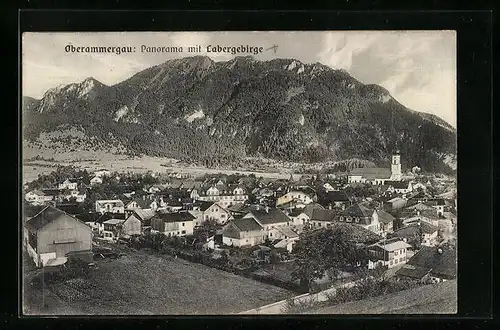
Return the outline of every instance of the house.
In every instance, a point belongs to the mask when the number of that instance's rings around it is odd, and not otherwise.
[[[344,191],[336,190],[338,191],[330,191],[325,194],[321,201],[322,205],[328,208],[339,208],[344,209],[350,206],[351,205],[351,201],[347,195]]]
[[[445,210],[446,203],[444,199],[438,198],[440,199],[430,199],[425,202],[425,204],[432,207],[437,211],[437,215],[442,217]]]
[[[197,201],[194,205],[193,203],[193,209],[188,211],[189,213],[195,217],[194,222],[194,227],[196,227],[200,226],[204,223],[209,220],[209,214],[205,220],[204,213],[208,208],[214,204],[214,202],[201,201]]]
[[[143,210],[145,209],[137,209],[132,212],[132,213],[127,219],[131,217],[133,217],[141,222],[141,228],[148,227],[151,225],[150,219],[157,213],[154,211],[149,209]]]
[[[217,202],[223,207],[228,207],[236,203],[241,202],[245,202],[249,198],[244,187],[240,185],[229,186],[225,185],[222,181],[218,181],[216,185],[213,185],[205,191],[201,191],[198,200],[204,201],[208,201]]]
[[[306,205],[313,202],[313,199],[311,195],[306,193],[302,191],[290,191],[277,199],[276,203],[276,207],[279,207],[285,204],[292,202],[300,203]]]
[[[436,240],[438,236],[438,230],[439,228],[425,221],[420,221],[420,222],[405,226],[393,232],[392,236],[398,237],[411,244],[421,245],[428,246],[432,246],[436,244]]]
[[[384,237],[393,232],[394,223],[395,217],[388,213],[382,210],[376,210],[380,227],[379,228],[379,234],[383,236]]]
[[[96,212],[105,213],[124,213],[125,211],[125,207],[124,203],[120,200],[97,200],[95,203],[95,210]]]
[[[52,195],[45,194],[44,191],[40,190],[35,190],[29,192],[25,194],[25,200],[30,203],[34,205],[43,205],[48,202],[54,200],[54,196]]]
[[[185,236],[193,234],[194,226],[193,220],[196,218],[187,211],[183,211],[181,212],[170,213],[168,212],[159,212],[154,216],[150,219],[151,223],[151,232],[153,233],[157,232],[162,233],[168,236]]]
[[[99,176],[94,176],[90,181],[90,185],[93,186],[98,185],[103,183],[103,181],[101,177]]]
[[[398,238],[391,238],[393,239],[382,240],[375,244],[371,245],[367,247],[368,253],[368,269],[374,269],[380,266],[384,266],[390,268],[403,264],[407,263],[407,249],[412,246]]]
[[[223,244],[229,246],[241,247],[248,246],[253,246],[258,245],[263,243],[265,238],[264,228],[259,224],[255,218],[251,217],[243,218],[234,219],[229,222],[224,229],[223,234]]]
[[[338,211],[329,209],[315,209],[312,214],[311,218],[309,222],[311,226],[313,229],[318,228],[327,228],[331,226],[332,224],[336,222]]]
[[[38,267],[44,265],[50,260],[61,258],[65,258],[68,253],[73,252],[78,252],[91,251],[92,247],[92,229],[76,218],[65,213],[51,206],[47,206],[43,210],[33,217],[28,220],[24,225],[24,237],[25,243],[28,253],[33,259],[35,263]]]
[[[291,221],[289,217],[278,208],[272,208],[266,207],[253,210],[246,214],[243,218],[252,218],[256,220],[259,225],[263,228],[266,238],[273,239],[278,235],[278,227],[289,226]]]
[[[363,227],[377,234],[381,233],[380,232],[380,225],[377,212],[372,208],[359,203],[356,203],[344,210],[340,211],[338,219],[340,222],[353,223]]]
[[[66,179],[66,180],[58,185],[58,189],[63,190],[67,189],[70,190],[77,190],[78,188],[78,184],[76,181],[72,181],[68,179]]]
[[[103,226],[103,229],[102,234],[104,239],[114,241],[119,237],[122,235],[121,232],[123,223],[126,221],[122,219],[117,219],[113,218],[102,222]]]
[[[208,221],[211,220],[215,221],[219,224],[223,225],[227,223],[232,217],[231,213],[220,205],[220,202],[216,202],[211,205],[204,211],[203,212],[203,217],[204,221]]]
[[[274,243],[273,247],[279,249],[279,248],[284,249],[291,253],[293,251],[293,247],[296,243],[298,240],[298,235],[297,238],[291,239],[281,239]]]
[[[424,246],[406,262],[408,263],[396,272],[396,277],[416,280],[425,283],[434,283],[447,281],[456,279],[457,273],[457,255],[455,247],[452,245],[447,244],[437,247],[432,247]]]
[[[322,187],[326,192],[334,191],[336,189],[329,183],[327,182],[323,184]]]
[[[386,181],[385,183],[388,187],[387,191],[392,192],[394,192],[400,194],[405,194],[409,193],[413,191],[412,182],[410,181]]]
[[[140,197],[135,198],[127,203],[125,206],[125,210],[128,211],[133,211],[139,209],[144,209],[144,210],[148,209],[152,209],[151,204],[152,204],[152,200],[143,196],[142,198]]]
[[[96,219],[94,224],[88,224],[93,228],[93,232],[97,234],[99,236],[104,236],[105,227],[104,223],[109,220],[114,219],[119,220],[123,220],[123,222],[126,218],[126,215],[123,213],[112,213],[108,212],[103,214],[97,213],[101,215]],[[94,228],[98,228],[95,231]],[[109,226],[106,227],[109,228]]]
[[[141,216],[140,216],[134,212],[134,213],[129,216],[122,224],[122,236],[126,238],[135,235],[141,235],[142,233],[142,223]]]
[[[404,208],[406,205],[406,200],[402,198],[398,197],[393,197],[395,198],[390,199],[384,203],[386,204],[389,209],[394,210],[398,210]]]
[[[395,151],[392,156],[391,168],[356,168],[350,171],[348,178],[348,183],[369,183],[379,185],[383,185],[387,181],[391,180],[395,181],[399,181],[402,179],[402,175],[400,157],[399,151]]]
[[[109,176],[111,173],[111,172],[105,169],[101,169],[99,170],[94,172],[94,176],[99,177]]]

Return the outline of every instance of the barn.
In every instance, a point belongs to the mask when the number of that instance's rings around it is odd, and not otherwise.
[[[35,263],[39,267],[54,259],[63,258],[70,252],[80,252],[87,251],[91,252],[92,248],[92,229],[76,218],[58,209],[51,206],[47,206],[37,214],[26,222],[24,226],[25,242],[28,253],[33,259]]]

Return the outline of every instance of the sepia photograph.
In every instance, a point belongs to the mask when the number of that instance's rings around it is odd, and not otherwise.
[[[457,314],[457,94],[456,31],[441,30],[411,31],[359,31],[159,32],[24,32],[21,41],[21,63],[22,213],[19,226],[22,231],[22,314],[27,316],[98,315],[323,315]]]

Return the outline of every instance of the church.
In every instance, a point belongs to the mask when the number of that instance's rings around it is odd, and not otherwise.
[[[402,181],[402,173],[401,168],[400,155],[399,151],[395,151],[392,156],[391,168],[356,168],[351,171],[348,176],[348,183],[370,183],[380,185],[386,184],[386,181]]]

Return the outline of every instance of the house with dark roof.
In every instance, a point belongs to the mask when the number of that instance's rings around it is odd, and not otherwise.
[[[255,219],[264,230],[266,237],[270,239],[274,239],[278,233],[277,232],[277,227],[290,226],[291,224],[291,219],[281,210],[277,208],[264,207],[249,211],[243,218],[251,218]]]
[[[433,246],[437,244],[436,240],[438,236],[438,232],[439,228],[425,221],[421,221],[405,226],[396,230],[392,233],[392,236],[399,237],[405,241],[411,244],[427,246]]]
[[[153,233],[157,232],[162,233],[168,236],[185,236],[193,234],[194,224],[193,220],[196,218],[192,214],[186,211],[179,212],[158,212],[150,219],[151,223],[151,232]]]
[[[96,212],[105,213],[125,213],[125,206],[122,200],[117,199],[115,200],[97,200],[95,203],[95,210]]]
[[[352,204],[350,199],[345,192],[346,191],[336,190],[332,190],[334,191],[329,191],[321,198],[320,203],[327,208],[339,208],[344,209],[348,207]]]
[[[398,238],[392,238],[390,239],[384,239],[374,244],[367,247],[368,255],[368,269],[374,269],[378,267],[383,266],[390,268],[403,264],[407,263],[407,250],[412,246]]]
[[[330,227],[333,223],[337,221],[338,211],[329,209],[315,209],[312,214],[311,218],[309,222],[311,226],[313,229],[318,228],[326,228]]]
[[[239,218],[231,220],[225,227],[223,233],[223,245],[234,246],[238,247],[253,246],[258,245],[263,243],[266,235],[263,227],[255,218],[251,217],[244,218]]]
[[[76,218],[52,206],[48,206],[24,223],[24,242],[29,255],[32,257],[35,263],[39,267],[46,264],[49,260],[60,259],[64,259],[68,253],[72,252],[91,251],[92,247],[92,229]]]
[[[389,186],[388,187],[387,191],[392,192],[399,194],[405,194],[409,193],[413,191],[412,182],[410,181],[394,181],[390,180],[392,181],[385,181],[385,185]]]
[[[299,204],[303,205],[304,206],[310,203],[314,202],[315,194],[312,192],[307,192],[296,190],[292,190],[294,191],[290,191],[283,195],[277,198],[276,205],[276,207],[281,207],[283,208],[285,204],[289,204],[292,203],[295,207]]]
[[[379,225],[379,234],[383,236],[384,237],[393,232],[394,224],[395,217],[393,216],[389,213],[383,210],[377,210],[376,212],[378,217]]]
[[[436,283],[456,279],[457,273],[457,253],[455,247],[449,244],[436,247],[432,247],[424,246],[412,257],[406,262],[408,263],[396,272],[396,276],[402,278],[408,278],[420,281],[424,283]]]
[[[344,210],[339,213],[338,219],[340,222],[353,223],[371,231],[377,234],[380,234],[380,223],[378,217],[377,210],[371,207],[373,206],[357,203]]]

